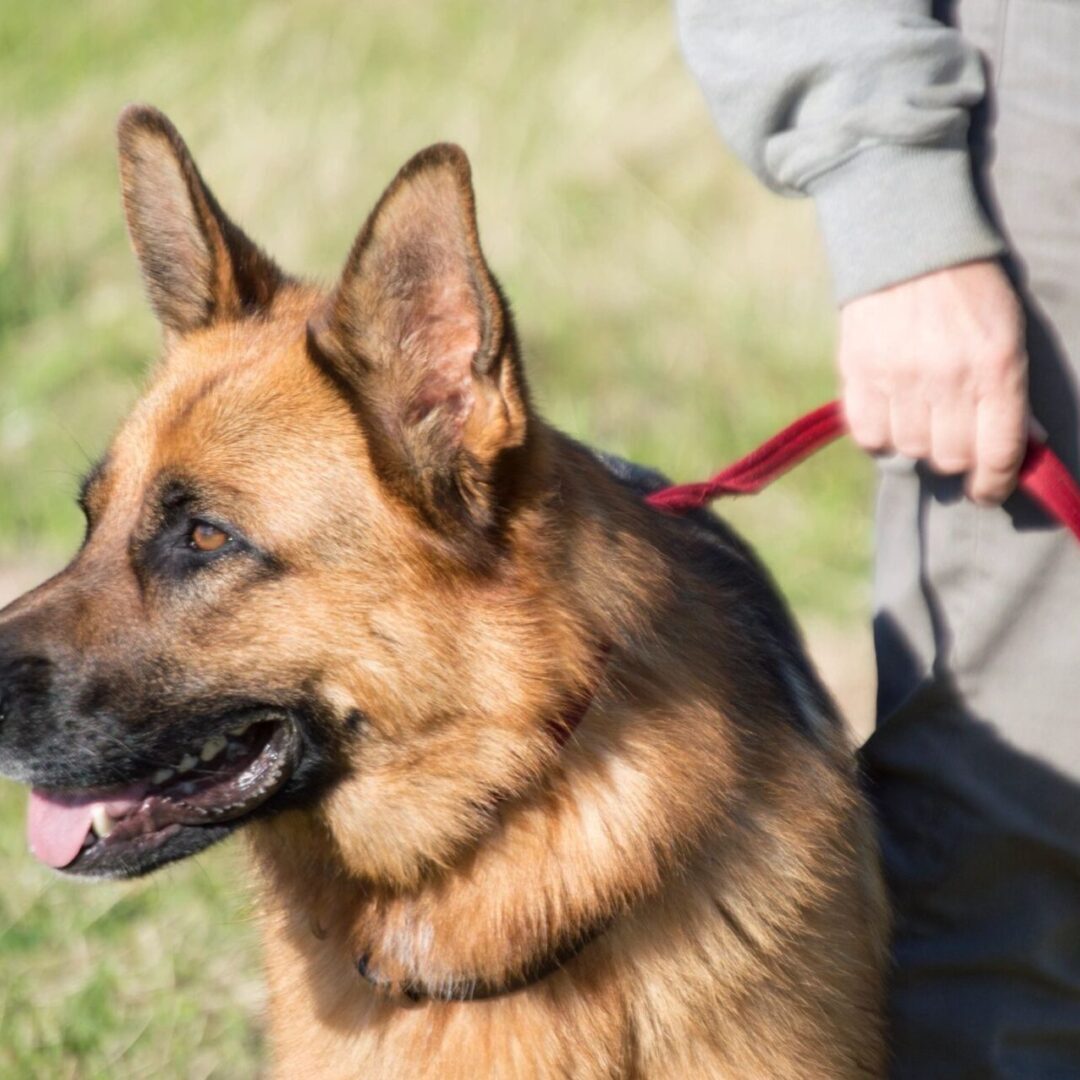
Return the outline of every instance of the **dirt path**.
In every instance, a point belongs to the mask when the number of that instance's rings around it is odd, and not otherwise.
[[[811,653],[825,680],[861,741],[871,731],[876,684],[871,637],[868,628],[864,631],[842,628],[816,619],[804,626]],[[0,563],[0,606],[42,581],[59,567],[53,562],[28,560],[18,562]]]

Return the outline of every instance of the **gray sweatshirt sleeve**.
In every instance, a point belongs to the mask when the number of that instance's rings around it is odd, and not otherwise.
[[[1000,254],[1005,245],[987,220],[975,193],[967,144],[969,112],[986,91],[980,58],[958,32],[930,17],[931,0],[676,0],[680,37],[689,65],[701,84],[719,131],[738,155],[773,189],[786,194],[808,194],[814,198],[840,302],[942,267]]]

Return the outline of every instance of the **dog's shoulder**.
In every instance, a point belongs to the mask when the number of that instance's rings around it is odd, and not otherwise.
[[[680,546],[679,557],[704,577],[722,583],[729,594],[738,597],[738,611],[734,613],[746,634],[753,636],[763,663],[768,665],[792,705],[792,714],[808,734],[821,736],[841,723],[838,710],[809,658],[800,631],[772,577],[751,548],[727,522],[704,507],[673,518]],[[642,500],[672,483],[660,472],[590,446],[589,450],[622,486]]]

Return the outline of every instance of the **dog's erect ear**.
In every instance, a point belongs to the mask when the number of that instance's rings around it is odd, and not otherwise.
[[[480,249],[468,160],[460,147],[442,144],[423,150],[405,165],[378,203],[354,244],[341,278],[321,315],[311,325],[310,341],[313,354],[349,396],[362,420],[375,463],[385,481],[420,507],[426,517],[439,524],[467,520],[486,527],[496,520],[515,454],[526,443],[528,404],[509,313]]]
[[[167,118],[152,107],[133,105],[123,110],[118,123],[119,160],[125,213],[129,233],[139,261],[153,308],[166,330],[184,334],[220,319],[238,318],[267,306],[284,277],[274,263],[229,220],[202,179],[182,138]]]

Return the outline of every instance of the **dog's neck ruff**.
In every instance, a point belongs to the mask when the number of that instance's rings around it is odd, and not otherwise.
[[[560,715],[549,723],[548,727],[556,747],[561,749],[569,740],[589,710],[597,694],[605,673],[612,646],[609,641],[597,646],[595,661],[595,675],[591,684],[570,696],[566,706]]]
[[[606,917],[577,932],[547,955],[530,965],[515,978],[499,982],[473,978],[443,979],[435,987],[416,981],[408,981],[400,985],[387,983],[370,970],[369,956],[361,956],[356,962],[357,973],[367,982],[382,992],[397,995],[413,1003],[424,1001],[453,1002],[482,1001],[518,992],[540,982],[575,958],[607,930],[612,920]],[[548,729],[557,749],[562,749],[573,735],[588,712],[602,683],[612,646],[610,642],[597,647],[596,676],[591,685],[574,694],[563,711],[548,723]]]
[[[474,978],[455,978],[442,980],[437,986],[431,987],[424,983],[410,981],[397,985],[385,982],[369,970],[369,958],[363,955],[357,962],[356,967],[361,977],[382,992],[398,996],[412,1003],[427,1001],[451,1003],[483,1001],[516,993],[537,984],[574,959],[609,928],[612,919],[605,918],[592,927],[578,933],[565,943],[512,979],[498,982]]]

